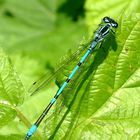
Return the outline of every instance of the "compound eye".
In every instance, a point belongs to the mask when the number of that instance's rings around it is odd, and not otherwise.
[[[103,20],[105,23],[109,23],[110,22],[110,18],[108,17],[104,17]]]
[[[117,28],[118,27],[118,23],[111,23],[112,27]]]

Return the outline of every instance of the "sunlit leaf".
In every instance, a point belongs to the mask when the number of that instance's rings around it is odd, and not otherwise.
[[[10,121],[14,119],[16,116],[16,112],[15,107],[23,103],[24,96],[24,92],[22,84],[13,68],[13,67],[9,58],[4,54],[2,50],[0,50],[0,117],[0,126],[2,126],[6,124]]]
[[[52,123],[48,121],[49,127],[46,132],[50,139],[71,139],[75,140],[80,139],[82,140],[89,139],[138,139],[140,130],[140,117],[139,113],[140,107],[140,78],[140,59],[139,50],[140,38],[139,40],[140,32],[140,17],[134,14],[130,17],[122,17],[122,20],[119,21],[119,28],[116,34],[116,41],[111,38],[106,40],[103,45],[104,49],[100,49],[89,58],[82,68],[83,68],[72,82],[68,88],[64,91],[63,95],[65,102],[65,106],[63,110],[52,119]],[[74,64],[71,66],[66,66],[63,74],[68,77],[69,69],[73,69]],[[116,51],[113,49],[115,44],[117,45]],[[63,80],[59,80],[60,82],[64,81],[64,77]],[[51,133],[48,133],[49,129]],[[52,127],[51,131],[49,128]],[[47,126],[47,120],[46,123]]]

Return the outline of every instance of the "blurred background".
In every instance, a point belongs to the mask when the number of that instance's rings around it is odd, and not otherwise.
[[[0,20],[1,23],[0,28],[0,40],[1,46],[10,57],[14,66],[26,88],[29,85],[26,85],[33,82],[32,80],[40,76],[48,70],[55,67],[55,65],[61,57],[67,53],[69,49],[76,50],[81,40],[88,34],[86,25],[85,20],[85,7],[84,9],[85,0],[67,0],[69,1],[61,0],[60,1],[54,0],[32,0],[23,2],[22,0],[0,0],[0,15],[1,13]]]
[[[88,39],[93,33],[104,16],[109,16],[117,20],[120,19],[123,13],[127,14],[131,14],[133,12],[140,12],[139,0],[135,0],[135,6],[134,1],[130,0],[125,1],[123,0],[82,0],[16,0],[0,0],[0,45],[3,49],[5,53],[9,56],[15,69],[21,80],[24,86],[25,90],[25,99],[24,103],[20,108],[25,116],[28,116],[32,111],[33,115],[29,116],[29,120],[33,123],[33,119],[34,121],[42,111],[53,95],[48,95],[50,91],[50,93],[57,91],[57,87],[54,83],[48,90],[48,94],[40,94],[30,98],[27,91],[33,82],[48,71],[52,71],[56,67],[56,63],[66,54],[72,49],[72,52],[76,51],[80,43],[84,38]],[[8,125],[9,129],[8,133],[11,134],[12,133],[18,134],[22,131],[23,135],[27,129],[21,122],[17,125],[16,121]],[[7,126],[5,128],[1,129],[0,133],[3,134],[6,132]],[[38,107],[36,104],[39,99],[42,101]]]

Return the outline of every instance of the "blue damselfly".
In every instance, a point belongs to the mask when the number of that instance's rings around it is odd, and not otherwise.
[[[107,36],[111,33],[113,33],[114,35],[115,30],[118,26],[118,23],[112,19],[108,17],[104,17],[102,20],[101,25],[100,23],[99,27],[95,33],[95,34],[89,48],[88,49],[84,55],[73,70],[66,80],[62,85],[57,92],[54,97],[49,104],[45,109],[38,119],[33,125],[28,132],[26,136],[25,140],[29,140],[30,138],[35,132],[45,116],[46,116],[48,112],[52,106],[56,101],[57,99],[63,91],[70,81],[72,77],[73,77],[80,67],[84,62],[87,58],[89,56],[99,43],[103,41],[106,37]],[[40,80],[39,85],[36,81],[34,84],[34,85],[38,84],[36,89],[33,90],[33,92],[35,92],[39,90],[41,88],[46,84],[46,80],[42,77],[43,80]],[[77,54],[75,53],[72,58],[73,59],[75,58]],[[81,49],[83,50],[86,48]],[[51,77],[50,78],[51,80]]]

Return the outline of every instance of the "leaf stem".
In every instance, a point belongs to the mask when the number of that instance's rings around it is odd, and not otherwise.
[[[18,118],[29,128],[31,127],[31,124],[28,120],[21,112],[21,111],[16,108],[13,108],[16,110]],[[38,140],[42,140],[43,139],[40,133],[38,131],[35,133],[35,137],[36,136]]]

